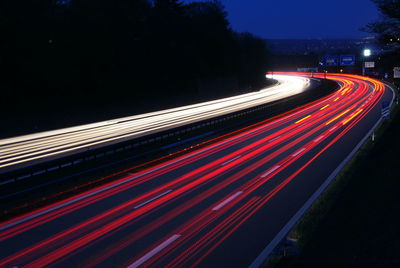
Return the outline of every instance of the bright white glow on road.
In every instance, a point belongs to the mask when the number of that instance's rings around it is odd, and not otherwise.
[[[278,81],[277,85],[259,91],[227,98],[191,105],[176,108],[111,120],[68,128],[32,134],[0,140],[0,168],[15,166],[20,167],[53,159],[72,154],[89,150],[167,130],[246,109],[281,99],[301,93],[309,86],[309,79],[302,77],[283,75],[273,75],[273,79]]]

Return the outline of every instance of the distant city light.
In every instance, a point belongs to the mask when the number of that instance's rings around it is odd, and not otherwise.
[[[366,58],[367,57],[371,56],[371,50],[369,49],[364,49],[363,54]]]

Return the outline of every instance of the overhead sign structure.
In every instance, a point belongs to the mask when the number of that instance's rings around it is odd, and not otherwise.
[[[365,62],[365,68],[374,68],[375,66],[375,62]]]
[[[339,62],[339,57],[337,56],[326,56],[323,58],[323,62],[324,66],[338,66]]]
[[[390,103],[387,101],[383,101],[381,105],[382,109],[381,108],[382,118],[387,119],[391,118],[390,117]]]
[[[394,74],[393,78],[400,78],[400,67],[394,67],[393,72],[394,70]]]
[[[340,57],[340,65],[343,66],[351,66],[355,65],[355,55],[343,55],[341,56]]]

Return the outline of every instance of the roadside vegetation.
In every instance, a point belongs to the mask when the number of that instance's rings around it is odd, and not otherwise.
[[[371,0],[377,7],[381,14],[379,20],[372,22],[365,26],[362,30],[374,34],[381,48],[381,52],[378,59],[378,64],[380,68],[384,67],[392,75],[394,67],[400,67],[399,62],[400,64],[400,0]],[[400,78],[395,78],[393,83],[400,87]],[[394,78],[391,75],[390,78]]]
[[[400,204],[400,167],[399,163],[400,143],[400,117],[398,106],[392,113],[392,119],[385,121],[375,136],[375,141],[370,140],[347,166],[332,184],[297,225],[288,236],[288,240],[281,243],[269,260],[266,266],[279,268],[290,267],[400,267],[400,228],[400,216],[399,212]],[[375,34],[384,52],[381,56],[379,64],[390,69],[398,65],[400,58],[400,0],[371,0],[376,4],[382,15],[378,21],[369,23],[363,30]],[[391,78],[391,82],[399,88],[400,80]]]
[[[291,267],[400,267],[400,257],[398,253],[400,249],[400,216],[399,212],[400,204],[400,170],[399,161],[400,144],[398,140],[400,136],[400,114],[397,108],[391,120],[386,120],[375,136],[375,141],[370,140],[362,149],[355,158],[342,172],[335,181],[314,205],[288,236],[289,241],[296,241],[294,248],[285,241],[281,247],[281,251],[271,258],[266,267],[282,268]],[[286,253],[284,257],[282,252]]]

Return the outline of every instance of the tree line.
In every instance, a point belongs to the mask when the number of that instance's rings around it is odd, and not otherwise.
[[[390,49],[394,51],[400,52],[400,0],[371,0],[377,7],[381,14],[380,20],[373,22],[369,23],[364,29],[365,31],[370,32],[376,34],[378,41],[386,48]]]
[[[364,31],[369,32],[375,34],[378,42],[381,46],[384,52],[380,57],[381,59],[380,65],[384,68],[386,73],[393,73],[393,67],[400,67],[400,0],[371,0],[377,7],[381,14],[381,15],[378,21],[372,22],[367,25],[363,28]],[[400,87],[400,79],[396,79],[395,83]]]
[[[173,94],[189,94],[196,89],[195,83],[198,79],[220,77],[234,77],[242,85],[256,85],[262,83],[268,55],[264,40],[247,33],[238,33],[232,30],[223,6],[219,1],[205,1],[186,4],[177,0],[44,0],[37,1],[26,0],[5,0],[0,5],[0,31],[4,41],[0,42],[0,64],[2,71],[0,82],[3,103],[26,100],[39,102],[49,98],[56,101],[99,100],[111,101],[123,98],[150,96],[167,96]]]

